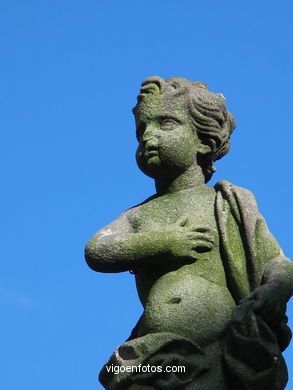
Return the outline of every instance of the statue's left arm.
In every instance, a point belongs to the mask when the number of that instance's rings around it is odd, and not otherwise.
[[[293,263],[285,257],[278,243],[269,230],[265,221],[259,212],[254,195],[248,190],[234,185],[225,180],[216,184],[217,195],[216,212],[224,256],[223,260],[228,284],[236,303],[254,299],[254,309],[272,326],[278,326],[285,319],[286,304],[293,293]],[[243,251],[239,250],[240,244],[236,242],[240,235],[243,247]]]
[[[254,311],[263,317],[270,326],[277,327],[282,321],[286,311],[286,305],[293,293],[293,264],[289,259],[284,256],[282,251],[274,238],[269,231],[263,217],[259,214],[256,224],[255,230],[254,247],[253,251],[255,254],[254,261],[257,262],[254,266],[258,275],[258,286],[245,300],[255,300]],[[276,251],[279,252],[275,257],[269,257],[273,254],[276,254]]]

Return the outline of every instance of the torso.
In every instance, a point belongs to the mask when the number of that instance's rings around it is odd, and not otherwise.
[[[174,263],[165,261],[163,267],[158,260],[158,265],[154,265],[139,271],[136,276],[137,287],[141,301],[145,309],[138,333],[139,337],[147,333],[164,332],[171,332],[185,336],[202,346],[206,345],[216,340],[225,328],[231,317],[231,312],[235,305],[234,301],[226,285],[226,279],[219,249],[219,239],[214,210],[215,192],[213,188],[205,186],[200,189],[185,190],[171,195],[165,195],[151,200],[137,207],[132,222],[137,232],[162,230],[173,224],[180,223],[184,218],[188,218],[188,223],[197,228],[207,229],[214,238],[214,243],[211,250],[202,253],[198,253],[197,260],[190,264],[179,264],[174,270]]]

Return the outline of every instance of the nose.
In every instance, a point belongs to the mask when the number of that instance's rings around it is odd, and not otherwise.
[[[148,125],[145,130],[143,134],[142,140],[145,145],[150,146],[156,146],[157,144],[157,137],[158,139],[157,131],[155,127],[156,126]]]

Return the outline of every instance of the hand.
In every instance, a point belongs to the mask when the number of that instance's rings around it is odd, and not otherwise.
[[[200,253],[208,252],[212,250],[214,243],[214,234],[210,229],[202,227],[197,227],[193,225],[189,222],[188,218],[185,218],[170,227],[165,231],[167,238],[170,254],[176,258],[190,258],[194,260],[198,259]]]
[[[286,312],[286,300],[278,287],[277,283],[267,283],[262,285],[251,293],[250,295],[243,299],[240,303],[251,301],[255,301],[253,308],[254,312],[262,317],[270,326],[275,327],[279,325],[283,318]]]

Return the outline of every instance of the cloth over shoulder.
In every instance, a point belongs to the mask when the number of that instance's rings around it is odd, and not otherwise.
[[[284,256],[280,247],[276,240],[270,232],[263,217],[259,212],[254,195],[248,190],[234,185],[227,181],[220,181],[215,185],[216,193],[215,209],[220,239],[222,259],[227,281],[227,285],[237,305],[245,297],[262,284],[265,269],[277,259],[283,258],[284,260],[290,262]],[[291,338],[291,332],[287,324],[288,319],[285,315],[280,325],[274,332],[279,342],[280,349],[283,350],[288,346]]]

